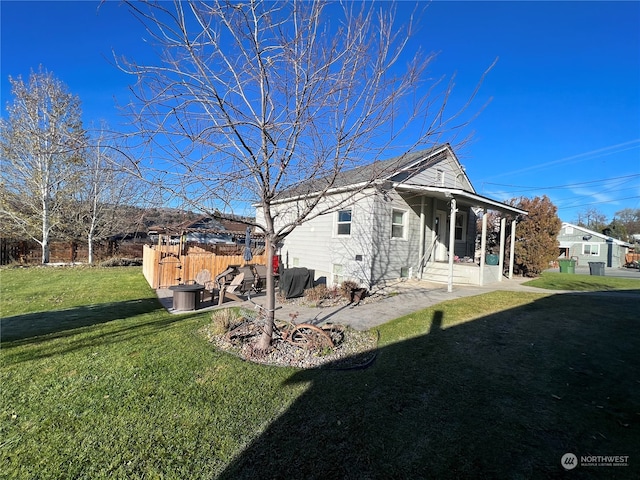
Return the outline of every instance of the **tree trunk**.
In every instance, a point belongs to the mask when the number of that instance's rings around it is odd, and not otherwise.
[[[49,241],[49,207],[47,199],[45,198],[42,203],[43,204],[42,219],[42,239],[41,243],[42,251],[42,257],[41,259],[43,265],[49,263],[50,256]]]
[[[50,249],[48,244],[48,240],[44,240],[42,244],[41,243],[42,249],[42,264],[46,264],[49,263],[50,253]]]
[[[93,264],[93,237],[92,233],[90,233],[87,238],[88,244],[88,264]]]
[[[275,282],[273,268],[273,247],[271,237],[267,234],[266,239],[265,251],[267,255],[266,290],[266,303],[265,307],[266,311],[266,317],[264,330],[257,344],[257,350],[265,352],[270,348],[272,339],[275,314]]]

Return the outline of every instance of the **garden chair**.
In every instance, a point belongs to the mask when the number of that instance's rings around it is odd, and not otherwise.
[[[207,269],[203,269],[196,275],[195,282],[196,283],[204,286],[203,296],[202,300],[204,301],[207,293],[210,295],[210,299],[212,302],[214,298],[215,286],[215,282],[211,278],[211,273]]]

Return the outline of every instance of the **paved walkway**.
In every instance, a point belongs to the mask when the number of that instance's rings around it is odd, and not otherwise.
[[[515,293],[524,291],[550,294],[563,292],[546,290],[521,285],[529,279],[519,277],[511,280],[505,280],[486,286],[453,286],[453,291],[448,294],[446,285],[414,280],[403,281],[386,287],[384,291],[386,295],[379,299],[371,298],[356,306],[336,306],[320,308],[308,307],[293,303],[281,305],[277,304],[276,319],[288,320],[290,313],[299,312],[297,322],[305,322],[317,324],[329,322],[347,325],[359,330],[367,330],[394,319],[448,300],[464,297],[478,295],[497,290],[507,290]],[[172,311],[172,290],[162,289],[157,291],[160,301],[167,310],[173,313],[185,313]],[[233,305],[251,309],[255,307],[251,302],[227,302],[221,307],[204,303],[197,313]],[[264,294],[251,298],[260,305],[266,304]]]
[[[483,294],[494,290],[527,291],[549,293],[549,291],[520,285],[528,279],[506,280],[490,286],[453,286],[453,291],[449,293],[446,285],[438,284],[415,280],[400,282],[387,288],[388,293],[393,293],[380,299],[372,299],[356,306],[343,306],[323,308],[301,308],[296,305],[286,305],[275,313],[277,318],[285,318],[292,311],[300,311],[299,321],[318,324],[328,322],[348,325],[358,330],[366,330],[377,326],[399,317],[427,308],[447,300]]]

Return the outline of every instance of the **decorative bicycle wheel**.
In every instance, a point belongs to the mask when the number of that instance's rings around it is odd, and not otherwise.
[[[313,349],[332,348],[335,346],[330,334],[323,329],[310,324],[300,324],[295,326],[288,337],[288,341],[292,344],[305,349]]]

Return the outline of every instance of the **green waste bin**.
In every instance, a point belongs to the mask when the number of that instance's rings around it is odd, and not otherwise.
[[[576,261],[571,259],[572,260],[568,260],[564,259],[566,260],[559,260],[560,273],[566,273],[575,274],[575,269]]]
[[[605,269],[605,263],[603,262],[588,262],[590,270],[590,275],[597,276],[604,276],[605,274],[604,267]]]

